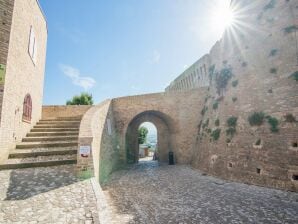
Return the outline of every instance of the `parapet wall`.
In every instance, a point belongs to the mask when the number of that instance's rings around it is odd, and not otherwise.
[[[60,117],[80,117],[84,115],[92,106],[77,105],[71,106],[73,105],[69,105],[65,106],[43,106],[42,109],[42,118],[44,119]]]

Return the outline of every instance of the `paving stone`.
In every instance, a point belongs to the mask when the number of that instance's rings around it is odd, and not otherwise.
[[[103,188],[106,199],[111,209],[111,223],[144,223],[148,224],[152,223],[180,223],[211,224],[268,223],[281,224],[283,223],[294,224],[298,223],[298,193],[288,192],[254,186],[238,183],[228,182],[212,177],[204,175],[188,166],[177,166],[159,165],[155,162],[141,162],[127,170],[118,171],[112,174],[111,178]]]
[[[0,171],[0,223],[23,223],[79,223],[83,223],[90,220],[93,216],[98,220],[96,207],[96,203],[92,185],[90,180],[81,181],[76,178],[73,165],[65,165],[67,166],[37,168],[33,168],[18,170],[8,170]],[[81,205],[85,206],[80,210],[75,209]],[[91,217],[86,217],[86,210]]]

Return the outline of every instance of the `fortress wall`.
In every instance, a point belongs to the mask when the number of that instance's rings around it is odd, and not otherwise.
[[[298,70],[297,52],[298,10],[298,1],[234,1],[234,4],[241,3],[240,12],[242,24],[238,24],[233,30],[228,30],[223,37],[210,51],[210,66],[215,65],[215,72],[211,74],[209,96],[205,105],[208,109],[204,116],[202,123],[204,123],[209,119],[209,127],[201,127],[199,138],[194,151],[193,166],[212,175],[231,180],[277,188],[298,191],[298,183],[296,179],[298,174],[298,150],[297,146],[298,138],[298,131],[297,122],[286,122],[285,115],[291,114],[298,120],[298,84],[291,75]],[[248,117],[255,112],[261,111],[279,120],[278,133],[271,132],[267,119],[266,118],[262,126],[251,126],[248,121]],[[216,90],[216,76],[224,67],[232,70],[233,76],[222,93],[223,97],[219,96]],[[233,138],[225,133],[228,128],[226,120],[232,116],[238,117],[236,133]],[[209,132],[218,128],[222,129],[219,140],[215,141]],[[218,117],[221,126],[215,127],[215,121]],[[213,104],[218,102],[218,109],[213,109]],[[238,85],[233,87],[232,82],[238,80]],[[261,145],[254,145],[260,139]]]
[[[119,166],[119,152],[117,140],[117,136],[115,130],[114,120],[112,108],[111,100],[106,100],[98,105],[91,107],[84,115],[81,122],[79,136],[79,147],[82,146],[90,145],[92,150],[92,154],[87,158],[82,157],[78,152],[78,171],[80,176],[94,175],[99,182],[102,183],[107,180],[109,174]]]
[[[70,105],[64,106],[60,105],[62,106],[43,106],[42,109],[42,118],[45,119],[60,117],[80,117],[84,115],[92,106],[80,105]]]
[[[9,39],[4,86],[0,87],[0,91],[3,95],[2,106],[0,140],[0,163],[7,158],[8,151],[14,148],[16,143],[20,142],[21,140],[34,124],[40,119],[41,115],[43,92],[44,73],[47,37],[47,25],[38,3],[36,0],[9,0],[1,2],[1,12],[5,12],[8,17],[12,15],[12,20],[6,17],[3,21],[5,25],[2,22],[0,27],[5,29],[5,35],[0,37],[4,39],[4,44],[8,44],[8,36]],[[30,94],[32,99],[32,117],[31,122],[23,121],[23,107],[24,99],[27,94]],[[37,55],[35,63],[29,55],[29,43],[31,27],[33,27],[37,43]],[[3,48],[2,42],[1,51],[7,49],[7,45]],[[10,33],[9,32],[9,24],[11,24]]]
[[[113,99],[113,110],[116,130],[119,136],[120,154],[120,158],[122,161],[126,161],[126,157],[125,138],[128,127],[131,121],[139,115],[144,114],[144,115],[157,116],[163,120],[168,126],[170,130],[170,145],[165,150],[170,150],[174,151],[177,163],[187,164],[191,161],[193,146],[196,141],[197,125],[200,119],[199,111],[201,111],[206,93],[206,89],[203,88],[191,91],[162,93],[156,94],[151,94],[136,96]]]

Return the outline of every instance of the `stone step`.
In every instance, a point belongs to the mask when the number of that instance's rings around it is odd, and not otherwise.
[[[41,121],[37,122],[37,125],[79,125],[80,123],[80,121]]]
[[[53,136],[78,136],[79,134],[79,132],[73,131],[63,131],[59,132],[32,132],[27,134],[26,137],[36,137]]]
[[[30,130],[32,131],[30,132],[61,132],[70,131],[74,131],[78,132],[79,130],[79,128],[34,128]]]
[[[63,147],[59,148],[44,148],[26,149],[19,149],[11,151],[9,155],[9,159],[18,158],[25,158],[43,156],[64,155],[72,155],[77,154],[77,147]]]
[[[81,121],[82,117],[55,117],[53,118],[49,118],[39,120],[41,121]]]
[[[79,128],[79,125],[67,125],[59,124],[49,125],[43,124],[45,125],[38,124],[40,125],[36,125],[32,128]]]
[[[19,169],[23,168],[40,167],[44,167],[62,165],[72,164],[76,164],[77,160],[76,155],[59,155],[57,156],[41,156],[26,158],[8,159],[5,164],[0,165],[0,170],[7,169]]]
[[[56,141],[56,142],[61,141],[67,141],[78,140],[78,136],[52,136],[52,137],[47,136],[45,137],[26,137],[22,139],[22,142],[47,142],[47,141],[51,142]]]
[[[16,148],[17,149],[22,149],[39,148],[58,147],[65,147],[76,146],[78,145],[78,141],[61,141],[59,142],[45,142],[23,143],[17,145]]]

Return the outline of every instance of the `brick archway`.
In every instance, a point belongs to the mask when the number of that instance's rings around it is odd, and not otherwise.
[[[127,163],[134,163],[138,162],[139,147],[138,142],[138,130],[140,125],[145,122],[150,122],[154,124],[157,130],[157,150],[160,163],[161,162],[168,162],[168,153],[170,150],[174,151],[174,147],[171,136],[171,122],[169,117],[165,114],[161,112],[152,110],[150,111],[146,111],[139,114],[134,117],[130,122],[127,128],[126,133],[125,139],[126,155],[126,159]]]

